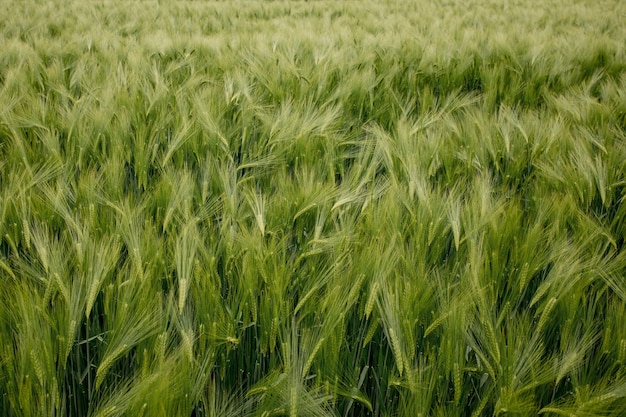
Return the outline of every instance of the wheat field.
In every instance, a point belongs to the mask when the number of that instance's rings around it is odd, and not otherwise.
[[[424,417],[538,416],[626,416],[626,24],[626,3],[620,0],[491,0],[239,1],[5,0],[0,2],[0,416],[224,416],[371,416]]]

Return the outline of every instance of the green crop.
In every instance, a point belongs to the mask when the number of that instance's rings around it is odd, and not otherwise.
[[[0,416],[466,416],[623,416],[626,405],[626,93],[626,4],[621,0],[317,1],[5,1],[0,9]]]

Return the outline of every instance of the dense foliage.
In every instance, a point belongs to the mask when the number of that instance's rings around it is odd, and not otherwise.
[[[276,2],[5,0],[0,7],[0,416],[537,416],[623,416],[626,403],[626,4],[622,0],[293,1]]]

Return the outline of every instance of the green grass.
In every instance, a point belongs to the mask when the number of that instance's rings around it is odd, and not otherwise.
[[[0,4],[0,137],[0,416],[621,416],[626,408],[626,31],[622,1],[384,1],[380,2],[282,1],[217,2],[199,1],[7,1]]]

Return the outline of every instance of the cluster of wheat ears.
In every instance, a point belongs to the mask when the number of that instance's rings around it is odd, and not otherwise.
[[[278,1],[274,2],[5,0],[0,7],[0,416],[436,416],[625,416],[626,403],[626,4],[622,0]]]

